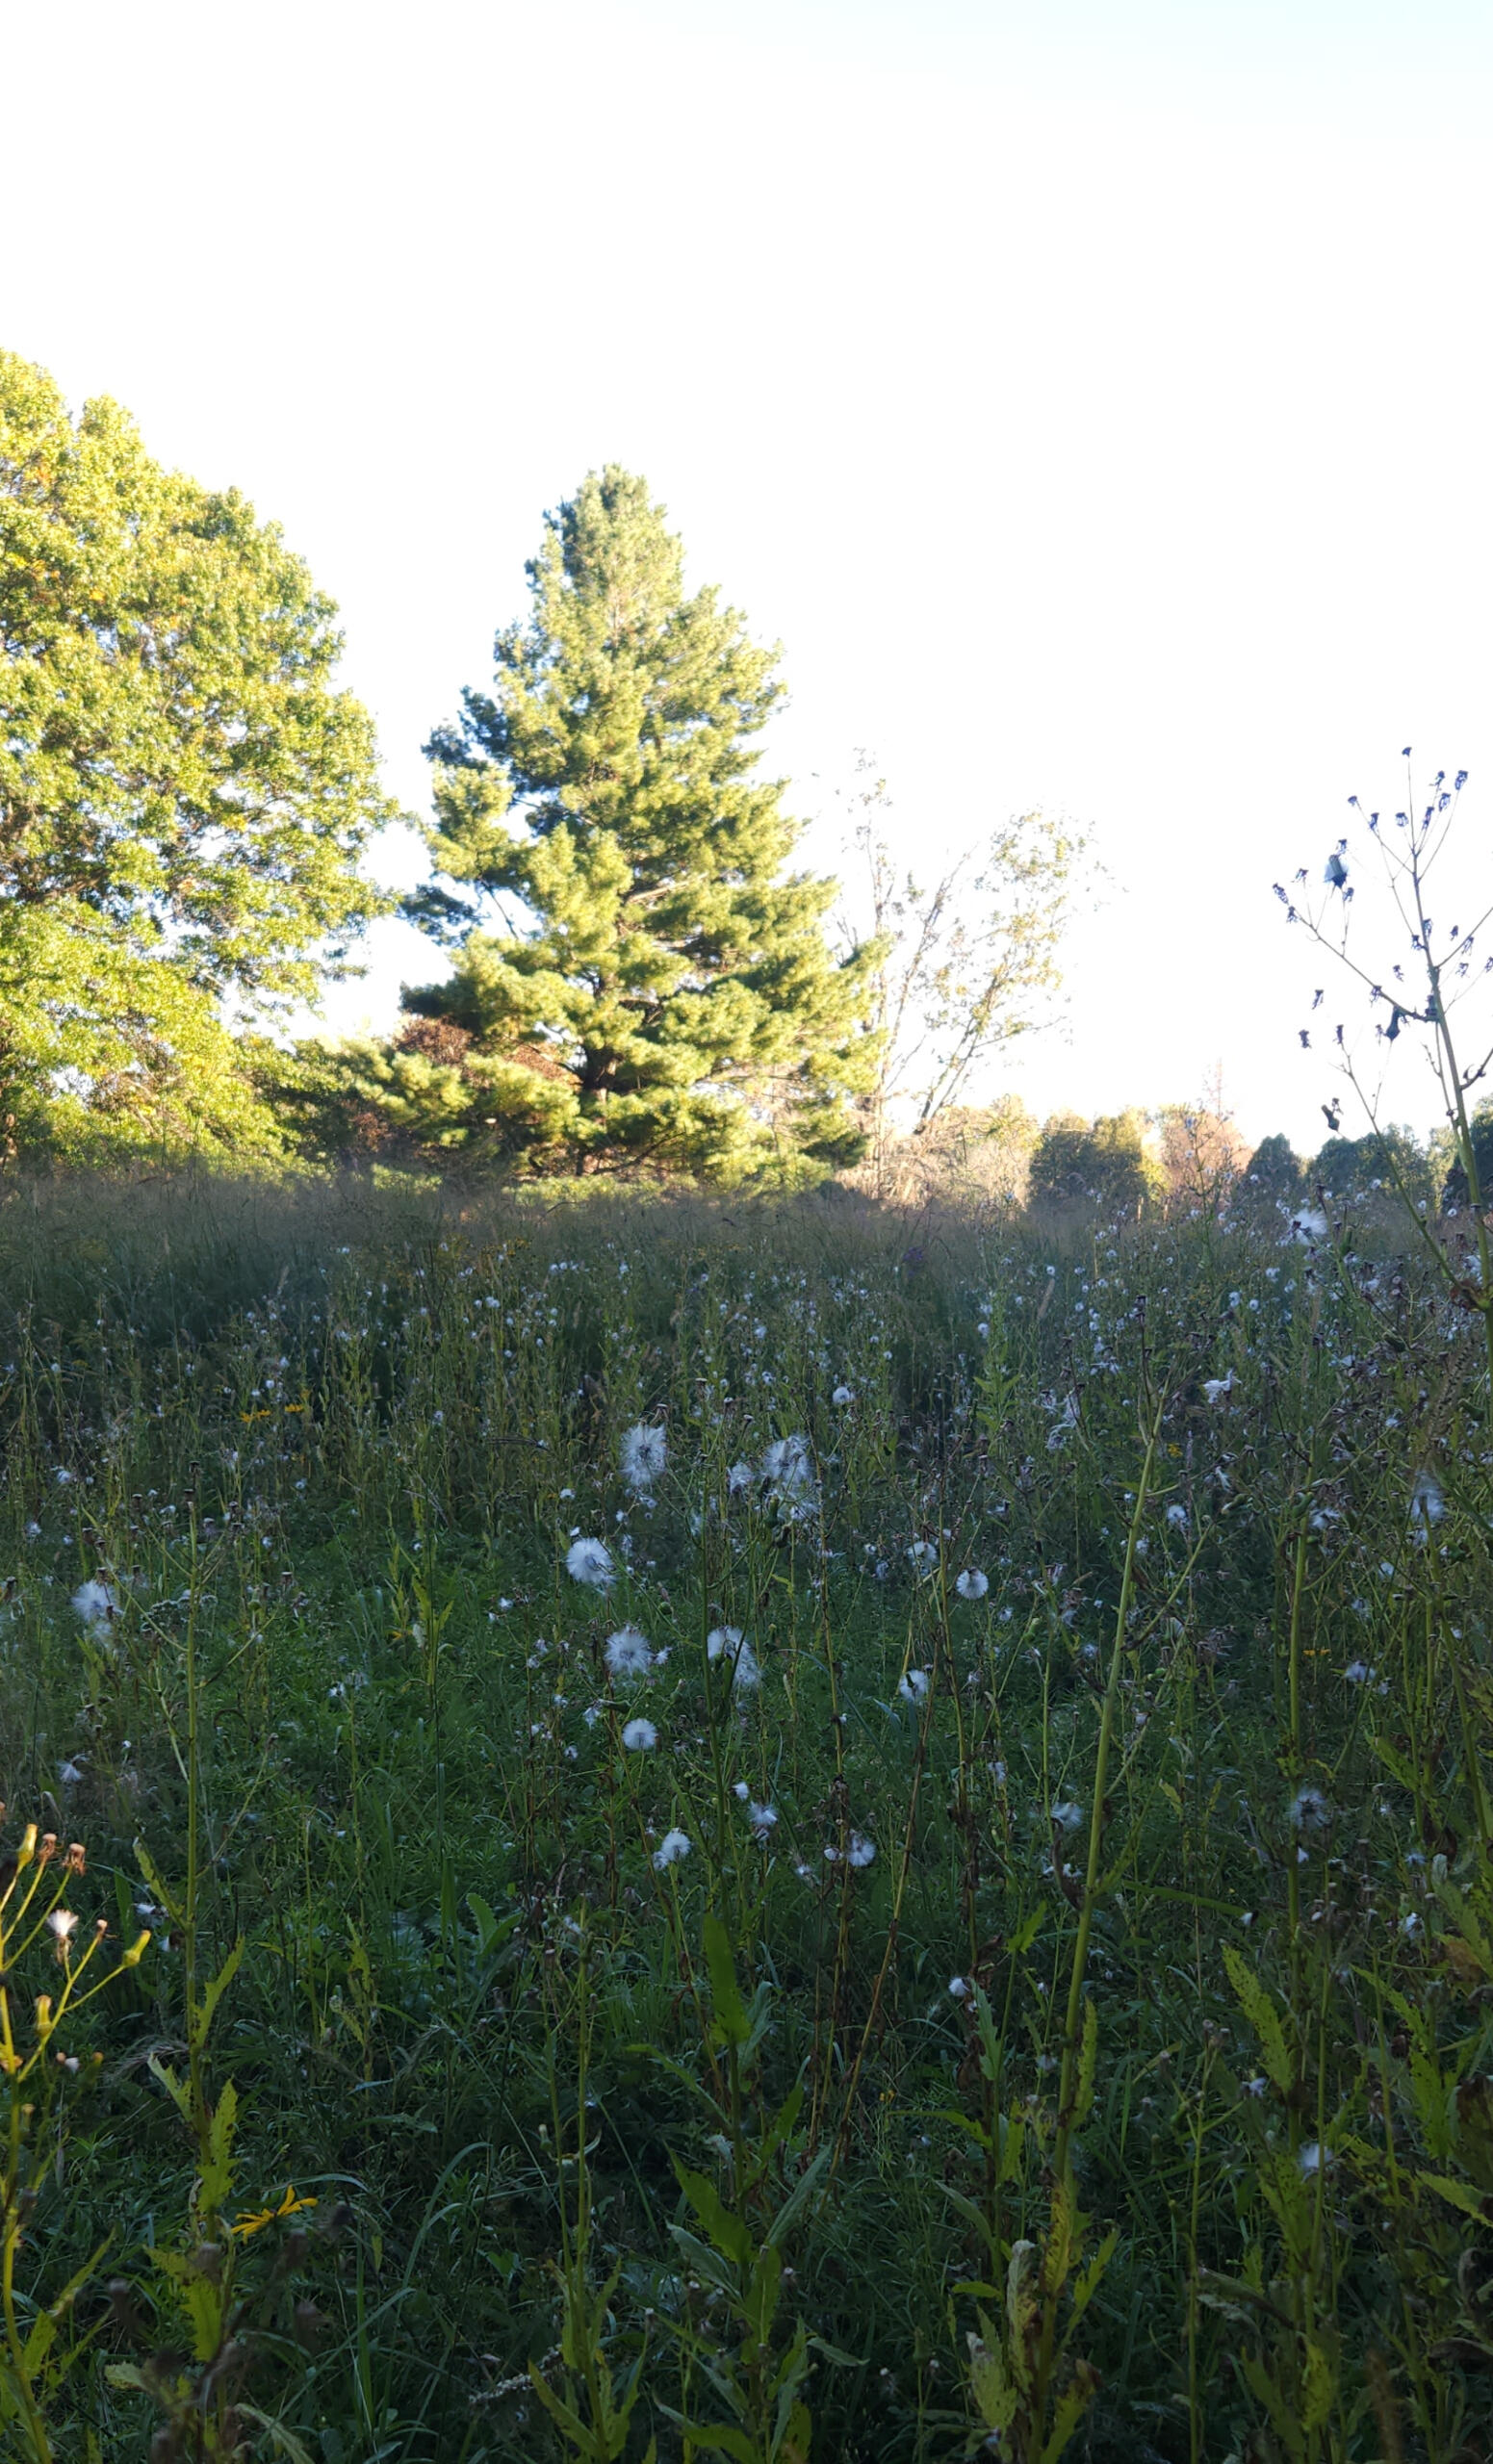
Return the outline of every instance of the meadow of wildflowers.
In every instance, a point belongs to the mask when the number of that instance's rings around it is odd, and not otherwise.
[[[0,1210],[4,1862],[0,1867],[0,2073],[5,2083],[0,2453],[29,2458],[554,2459],[1087,2458],[1474,2464],[1493,2437],[1493,1811],[1486,1768],[1493,1671],[1487,1359],[1479,1315],[1389,1213],[1282,1226],[909,1219],[847,1199],[469,1209],[394,1193],[182,1187],[77,1195],[40,1189]]]

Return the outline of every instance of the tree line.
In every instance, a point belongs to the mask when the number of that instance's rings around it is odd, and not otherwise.
[[[851,842],[864,878],[860,919],[844,923],[837,882],[805,869],[785,782],[761,775],[759,739],[785,691],[778,660],[713,588],[687,589],[681,543],[641,477],[608,465],[548,516],[528,574],[528,616],[498,631],[492,673],[431,735],[430,880],[402,905],[450,962],[444,978],[405,988],[399,1029],[382,1039],[296,1039],[291,1024],[322,984],[356,967],[362,929],[389,905],[364,869],[373,836],[399,814],[382,785],[370,715],[338,682],[337,611],[283,539],[244,499],[162,469],[117,404],[94,399],[75,419],[45,371],[0,352],[0,1148],[10,1159],[97,1164],[140,1155],[385,1164],[472,1174],[652,1172],[788,1187],[849,1169],[885,1191],[906,1158],[982,1133],[966,1100],[976,1071],[1050,1014],[1064,928],[1091,869],[1084,836],[1040,811],[1016,817],[926,885],[898,871],[885,835],[886,788],[867,777],[852,796]],[[1061,1121],[1026,1156],[1034,1194],[1154,1203],[1160,1152],[1129,1124]]]

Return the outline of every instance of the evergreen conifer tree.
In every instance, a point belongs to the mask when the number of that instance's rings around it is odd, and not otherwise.
[[[452,978],[404,995],[414,1022],[391,1052],[364,1055],[357,1091],[418,1148],[544,1170],[590,1170],[640,1164],[728,1181],[765,1171],[791,1180],[856,1158],[864,1141],[852,1099],[867,1086],[876,1049],[863,1025],[873,950],[836,962],[821,929],[836,885],[784,868],[798,837],[778,783],[759,778],[757,738],[781,695],[774,654],[748,640],[742,618],[708,588],[685,595],[682,548],[641,478],[610,465],[552,514],[529,574],[531,615],[497,635],[493,689],[465,693],[461,718],[432,737],[436,817],[428,835],[438,881],[410,906],[456,953]]]

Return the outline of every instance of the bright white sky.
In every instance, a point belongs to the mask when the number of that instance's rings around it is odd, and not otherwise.
[[[1337,839],[1348,791],[1401,801],[1400,746],[1473,776],[1464,825],[1485,841],[1489,759],[1493,14],[1480,0],[422,0],[0,4],[9,238],[0,260],[0,341],[51,367],[74,401],[106,391],[131,407],[158,456],[251,495],[343,606],[347,680],[373,708],[394,791],[425,806],[424,735],[489,668],[492,630],[520,611],[543,512],[607,458],[645,472],[685,539],[693,580],[718,580],[761,638],[782,640],[793,701],[772,750],[811,816],[869,746],[894,790],[896,842],[916,866],[1036,802],[1092,826],[1119,887],[1069,946],[1069,1036],[1045,1038],[1011,1080],[1036,1108],[1096,1111],[1195,1096],[1217,1061],[1244,1129],[1317,1142],[1329,1073],[1298,1048],[1302,966],[1270,884]],[[399,979],[432,972],[407,927],[378,932],[373,975],[332,1002],[336,1023],[392,1017]],[[1426,1121],[1430,1106],[1409,1075],[1391,1111]],[[810,851],[831,867],[837,838],[821,824]]]

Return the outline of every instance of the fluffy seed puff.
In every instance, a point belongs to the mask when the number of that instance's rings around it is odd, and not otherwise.
[[[1306,1785],[1297,1792],[1288,1808],[1288,1820],[1292,1828],[1302,1833],[1318,1832],[1326,1829],[1332,1821],[1332,1810],[1323,1791]]]
[[[665,1835],[653,1858],[653,1863],[656,1869],[663,1870],[684,1859],[690,1853],[692,1844],[687,1835],[678,1828],[672,1828]]]
[[[604,1656],[607,1669],[614,1682],[632,1683],[647,1676],[654,1663],[654,1655],[646,1638],[636,1627],[627,1626],[611,1634],[605,1645]]]
[[[638,1423],[625,1433],[620,1444],[620,1466],[624,1482],[637,1495],[647,1494],[663,1472],[666,1458],[665,1433],[659,1426]]]
[[[90,1634],[109,1627],[118,1614],[119,1604],[118,1595],[109,1583],[100,1578],[84,1581],[72,1596],[71,1605],[80,1622]]]
[[[615,1576],[614,1563],[610,1553],[602,1541],[590,1538],[577,1538],[567,1552],[566,1567],[573,1579],[589,1587],[604,1591],[610,1587]]]
[[[808,1439],[800,1433],[770,1442],[764,1451],[761,1462],[761,1476],[783,1501],[812,1502],[816,1488],[812,1455]]]
[[[959,1595],[966,1601],[975,1601],[983,1598],[989,1593],[989,1578],[985,1573],[977,1569],[965,1569],[958,1578],[955,1586]]]
[[[750,1642],[745,1640],[741,1630],[730,1626],[711,1630],[707,1638],[708,1660],[713,1665],[724,1661],[730,1668],[734,1684],[745,1692],[754,1689],[760,1684],[760,1669]]]

